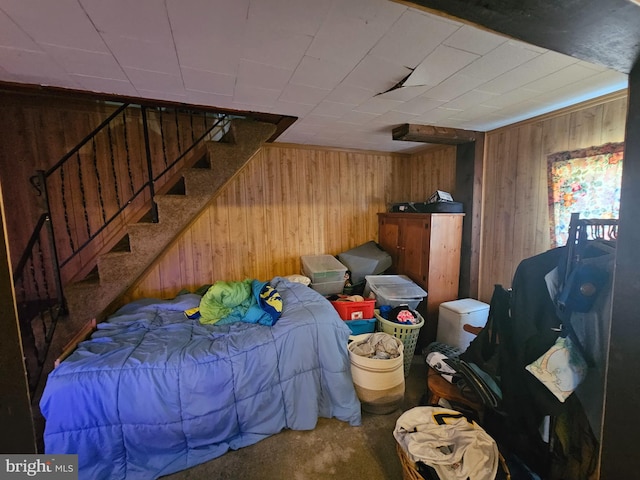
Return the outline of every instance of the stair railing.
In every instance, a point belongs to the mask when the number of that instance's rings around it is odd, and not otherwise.
[[[167,182],[182,167],[185,156],[205,140],[219,141],[230,128],[232,115],[207,111],[191,111],[170,107],[151,107],[134,104],[122,104],[48,170],[40,170],[30,180],[42,198],[43,213],[14,272],[14,279],[25,359],[32,396],[39,382],[43,366],[58,318],[67,311],[62,286],[74,274],[68,272],[65,280],[65,267],[72,273],[86,267],[87,261],[95,263],[98,252],[121,231],[128,221],[137,221],[150,207],[151,221],[158,222],[157,209],[153,200],[156,190]]]
[[[22,256],[18,262],[13,277],[19,323],[29,388],[32,398],[39,381],[58,320],[67,311],[63,293],[55,249],[55,241],[50,217],[46,213],[41,216]]]

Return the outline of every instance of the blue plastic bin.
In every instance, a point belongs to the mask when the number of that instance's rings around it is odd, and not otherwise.
[[[376,323],[376,318],[370,319],[354,320],[350,320],[344,321],[350,329],[352,333],[352,335],[356,335],[368,333],[372,333],[375,331]]]

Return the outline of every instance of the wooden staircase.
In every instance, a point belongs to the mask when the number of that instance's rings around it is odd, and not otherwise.
[[[99,256],[96,269],[83,280],[65,286],[64,291],[69,312],[68,336],[92,319],[102,320],[116,308],[120,306],[122,297],[135,282],[152,266],[154,262],[242,169],[270,136],[276,131],[276,125],[250,120],[234,119],[226,137],[221,142],[207,142],[202,157],[190,167],[181,169],[179,182],[182,187],[174,190],[182,190],[177,194],[169,188],[164,194],[156,194],[154,198],[158,209],[158,223],[139,222],[127,225],[125,235],[118,247]]]

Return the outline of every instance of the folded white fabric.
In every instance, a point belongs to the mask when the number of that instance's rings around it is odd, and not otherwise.
[[[412,462],[420,461],[434,468],[441,480],[494,480],[498,469],[499,455],[496,443],[477,423],[470,421],[459,411],[438,407],[427,406],[413,408],[405,412],[397,419],[394,436]]]

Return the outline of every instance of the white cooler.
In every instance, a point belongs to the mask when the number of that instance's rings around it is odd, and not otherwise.
[[[463,330],[463,325],[467,324],[478,327],[485,327],[488,317],[489,305],[483,302],[469,298],[441,303],[439,307],[438,323],[436,341],[459,348],[463,351],[467,348],[475,336],[472,334]]]

